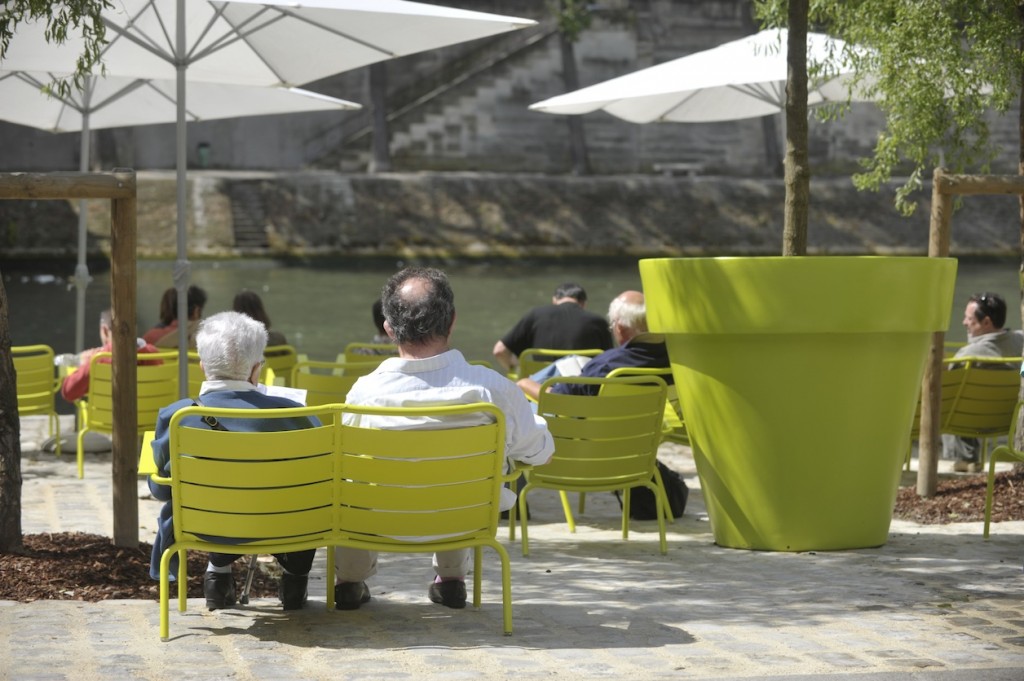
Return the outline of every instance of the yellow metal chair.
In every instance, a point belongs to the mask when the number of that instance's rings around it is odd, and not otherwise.
[[[608,372],[607,377],[614,378],[628,376],[657,376],[666,381],[666,399],[662,427],[661,441],[678,443],[690,447],[690,441],[683,417],[675,384],[668,385],[667,379],[672,377],[671,367],[661,368],[621,367]],[[667,497],[663,501],[663,509],[666,521],[671,524],[675,522]],[[585,493],[579,493],[578,511],[581,515],[585,509]],[[664,491],[664,485],[659,468],[655,467],[655,475],[658,487]],[[612,385],[603,387],[604,392],[623,391],[621,387]]]
[[[137,378],[137,424],[139,436],[155,428],[158,413],[161,408],[170,404],[178,399],[178,376],[177,351],[138,355]],[[112,434],[116,416],[113,412],[113,396],[111,352],[94,353],[90,361],[89,389],[86,398],[80,402],[81,427],[77,439],[77,456],[78,478],[84,477],[84,436],[90,431]],[[162,364],[140,364],[162,360]]]
[[[338,361],[343,361],[347,363],[364,362],[369,362],[374,364],[378,364],[386,358],[398,355],[398,349],[396,345],[389,343],[378,343],[350,342],[344,347],[343,356],[339,356]]]
[[[520,353],[518,360],[518,378],[528,377],[552,363],[566,356],[577,355],[588,357],[593,357],[605,351],[597,349],[560,350],[540,348],[529,348]]]
[[[509,557],[505,547],[496,540],[505,442],[503,413],[492,404],[478,404],[413,408],[380,408],[345,405],[346,415],[357,415],[360,420],[376,417],[411,419],[413,423],[428,423],[430,429],[395,430],[343,425],[341,434],[339,535],[337,545],[386,552],[429,552],[474,548],[473,605],[479,608],[481,600],[482,546],[491,546],[500,557],[502,576],[503,629],[506,636],[512,633],[511,578]],[[328,603],[334,599],[332,589],[328,589]],[[484,421],[490,421],[484,425],[461,425]]]
[[[1021,411],[1024,406],[1024,402],[1018,402],[1015,407],[1011,421],[1011,425],[1007,444],[998,446],[992,450],[989,460],[985,504],[983,537],[987,539],[990,533],[990,527],[994,490],[995,467],[998,462],[1007,462],[1024,463],[1024,452],[1016,449],[1014,443]]]
[[[293,368],[290,383],[291,387],[306,390],[306,405],[310,406],[344,402],[349,390],[359,377],[371,372],[375,368],[375,364],[364,362],[349,363],[306,360],[298,362]]]
[[[264,357],[265,361],[264,370],[268,369],[273,371],[276,377],[283,379],[285,386],[290,386],[290,379],[293,367],[295,366],[299,359],[296,349],[290,345],[277,345],[273,346],[267,346],[264,351]]]
[[[983,441],[981,460],[987,455],[990,439],[1008,435],[1011,428],[1013,414],[1020,390],[1020,357],[963,357],[945,359],[941,376],[940,433],[977,438]],[[912,441],[919,438],[921,402],[919,397],[910,437]],[[908,447],[907,467],[910,458]]]
[[[47,416],[50,435],[55,435],[55,453],[61,455],[60,423],[55,404],[55,397],[61,386],[62,379],[56,375],[54,351],[49,345],[12,346],[11,351],[16,378],[16,397],[19,416],[42,414]]]
[[[630,488],[642,485],[652,490],[656,497],[661,554],[667,554],[664,501],[667,497],[660,477],[656,471],[656,454],[661,438],[667,386],[659,376],[635,376],[612,378],[561,377],[550,379],[543,384],[537,412],[545,418],[555,442],[555,453],[548,464],[525,471],[527,483],[520,492],[517,512],[521,527],[523,556],[529,555],[526,507],[528,493],[536,487],[559,491],[570,532],[576,532],[566,492],[573,491],[583,493],[620,490],[622,495],[622,537],[628,540]],[[600,392],[597,396],[564,395],[547,391],[550,386],[564,382],[586,383],[599,386]]]
[[[153,477],[153,481],[171,486],[175,541],[162,553],[160,565],[160,636],[165,642],[169,636],[169,572],[171,556],[180,554],[177,579],[179,612],[187,610],[187,550],[239,553],[253,552],[280,553],[330,546],[336,503],[335,462],[336,458],[337,414],[314,408],[266,409],[221,409],[200,406],[181,409],[170,420],[170,478]],[[230,418],[265,419],[319,417],[321,427],[270,432],[240,432],[188,427],[181,422],[188,416],[211,416],[230,426]],[[333,574],[333,551],[327,551],[328,574]]]

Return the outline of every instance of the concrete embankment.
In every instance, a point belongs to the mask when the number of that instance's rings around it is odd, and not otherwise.
[[[522,174],[439,173],[362,175],[326,172],[248,173],[197,171],[189,175],[187,222],[191,257],[220,257],[253,253],[263,255],[423,255],[483,257],[552,256],[777,254],[781,249],[784,191],[782,180],[707,176],[675,177],[640,175],[581,177]],[[847,178],[813,180],[808,251],[826,254],[923,254],[927,251],[930,187],[922,189],[917,213],[903,218],[893,207],[895,184],[878,193],[857,191]],[[77,202],[51,201],[0,201],[0,245],[4,258],[65,256],[76,252]],[[955,255],[1005,255],[1019,252],[1019,222],[1016,196],[969,197],[953,217],[953,251]],[[175,193],[173,172],[139,172],[138,199],[139,254],[143,257],[175,257]],[[109,206],[103,201],[89,202],[89,251],[97,256],[108,248]]]

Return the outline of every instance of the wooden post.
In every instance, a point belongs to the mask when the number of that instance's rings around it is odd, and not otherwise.
[[[112,263],[111,270],[113,358],[112,373],[114,413],[120,417],[115,419],[112,447],[113,539],[115,546],[138,547],[139,535],[137,466],[139,445],[137,412],[136,277],[136,197],[134,191],[130,197],[111,199],[111,237]],[[133,171],[115,170],[115,175],[122,182],[136,185]]]
[[[937,471],[941,440],[939,417],[941,410],[941,364],[944,352],[944,331],[934,332],[922,383],[922,395],[918,466],[917,491],[920,496],[930,497],[935,494],[937,487]],[[944,168],[936,168],[933,175],[933,187],[929,234],[929,257],[948,257],[950,244],[950,230],[952,211],[952,196],[943,191]]]

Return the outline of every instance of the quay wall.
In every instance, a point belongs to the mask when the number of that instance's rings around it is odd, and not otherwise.
[[[306,257],[325,256],[544,257],[718,255],[774,255],[781,251],[784,188],[782,180],[709,176],[669,177],[648,174],[586,177],[457,172],[434,173],[355,174],[321,171],[282,173],[197,171],[189,174],[187,218],[189,257]],[[858,192],[846,178],[813,179],[808,251],[818,254],[927,254],[930,187],[924,186],[916,214],[903,218],[891,205],[895,184],[880,193]],[[0,201],[0,260],[75,257],[78,201]],[[1013,196],[968,196],[953,217],[953,255],[1007,255],[1019,253],[1018,200]],[[141,258],[174,258],[176,247],[175,185],[172,171],[139,172],[138,249]],[[91,200],[88,204],[88,252],[95,258],[109,252],[109,203]],[[239,240],[243,221],[264,240],[257,245]]]

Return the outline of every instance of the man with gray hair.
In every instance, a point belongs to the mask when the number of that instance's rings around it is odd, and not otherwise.
[[[99,352],[112,352],[112,310],[108,309],[100,313],[99,330],[101,346],[83,351],[78,358],[78,367],[63,380],[61,387],[61,395],[66,401],[73,402],[86,396],[90,385],[91,365],[92,357]],[[137,354],[159,353],[160,349],[138,337],[137,342]],[[136,361],[141,365],[162,364],[162,360],[145,360],[140,358]],[[100,358],[99,362],[110,363],[110,358]]]
[[[610,303],[608,315],[609,325],[617,346],[590,359],[582,368],[581,377],[604,377],[616,368],[666,368],[670,366],[664,336],[648,333],[644,295],[638,291],[629,290],[623,292]],[[595,394],[599,386],[583,384],[559,383],[554,386],[554,391],[569,394]],[[538,400],[542,382],[532,378],[523,378],[516,383],[526,394]],[[672,376],[665,376],[666,381],[671,384]]]
[[[180,409],[198,404],[215,408],[256,409],[299,407],[303,405],[283,397],[266,395],[257,388],[268,336],[263,323],[237,312],[222,312],[201,321],[196,338],[200,363],[206,377],[200,389],[199,397],[182,399],[162,409],[159,413],[153,444],[153,456],[159,476],[170,476],[169,425],[172,415]],[[301,609],[306,601],[308,576],[315,554],[315,549],[275,555],[283,570],[279,592],[285,610]],[[208,567],[204,579],[204,593],[208,609],[213,610],[229,607],[236,602],[232,564],[244,551],[235,554],[210,553]],[[153,545],[150,576],[158,580],[160,558],[165,548],[173,544],[173,521],[169,487],[151,482],[149,486],[154,498],[167,502],[160,513],[158,533]],[[220,420],[223,427],[233,431],[277,431],[309,428],[318,425],[314,419],[255,419],[232,418]],[[183,420],[188,427],[209,428],[198,416]],[[172,576],[176,573],[176,555],[170,569]]]
[[[382,292],[385,331],[397,346],[399,356],[386,359],[371,373],[358,379],[347,395],[346,404],[393,407],[489,402],[500,408],[505,416],[506,434],[505,457],[532,465],[548,463],[555,446],[544,419],[535,415],[521,391],[508,379],[490,368],[469,364],[460,352],[448,346],[455,319],[454,295],[444,272],[431,268],[406,268],[389,278]],[[339,610],[355,610],[371,599],[365,580],[377,572],[377,553],[365,550],[337,547],[335,601]],[[466,604],[465,576],[470,564],[470,550],[436,552],[433,561],[436,577],[428,588],[428,596],[432,602],[451,608],[464,608]],[[412,422],[409,418],[345,414],[343,418],[345,424],[373,428],[428,428],[430,424]],[[512,508],[516,494],[506,489],[502,494],[501,509]],[[469,426],[480,424],[462,419],[456,425]]]

